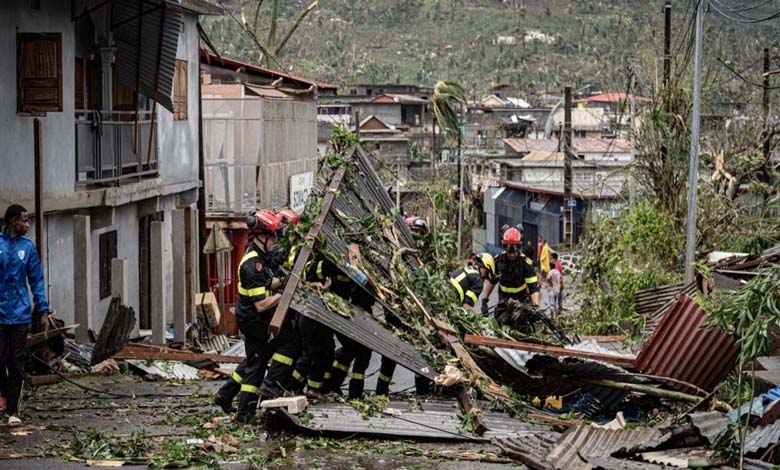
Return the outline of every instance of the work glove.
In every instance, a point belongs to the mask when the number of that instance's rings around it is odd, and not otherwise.
[[[483,299],[482,301],[481,312],[482,316],[483,316],[487,317],[488,315],[489,310],[488,299]]]

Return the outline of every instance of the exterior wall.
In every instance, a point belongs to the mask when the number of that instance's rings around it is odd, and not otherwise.
[[[197,16],[190,14],[183,14],[183,26],[179,38],[177,58],[188,62],[187,69],[187,120],[174,120],[171,112],[160,106],[157,107],[158,156],[160,178],[163,183],[186,181],[194,181],[198,179],[198,122],[199,112],[198,87],[200,86],[198,37],[197,28]]]
[[[47,286],[47,290],[50,306],[57,311],[57,316],[68,325],[76,323],[73,309],[74,303],[73,279],[74,275],[73,268],[73,219],[71,213],[47,215],[45,221],[44,236],[46,249],[43,254],[44,274]]]
[[[382,104],[378,103],[352,103],[352,122],[357,122],[355,119],[355,113],[359,111],[361,120],[371,115],[374,115],[386,124],[397,127],[402,125],[401,106],[399,103],[386,103]]]
[[[583,157],[584,161],[614,161],[625,162],[627,163],[631,161],[631,154],[627,152],[613,153],[609,153],[607,154],[599,152],[600,153],[582,153],[578,153]]]
[[[522,168],[522,182],[528,182],[553,181],[563,181],[563,168]]]
[[[0,199],[0,205],[4,205],[4,198],[11,200],[32,200],[34,186],[33,117],[16,115],[16,32],[62,32],[63,96],[63,112],[51,113],[41,119],[43,127],[43,181],[46,193],[68,193],[73,191],[75,183],[74,84],[74,26],[71,20],[70,3],[57,0],[42,0],[40,10],[31,10],[29,1],[17,0],[0,2],[0,83],[4,84],[0,92],[0,142],[4,143],[0,160],[3,170],[0,174],[0,189],[3,195]],[[34,207],[26,207],[32,211]]]

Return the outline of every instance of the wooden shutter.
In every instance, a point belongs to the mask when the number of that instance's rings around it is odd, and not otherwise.
[[[17,113],[32,113],[61,112],[63,108],[62,77],[62,33],[17,33]]]
[[[85,109],[85,60],[81,57],[75,57],[74,87],[75,109],[78,110]]]
[[[176,60],[174,79],[173,101],[174,109],[174,120],[188,120],[187,105],[187,62],[183,60]]]

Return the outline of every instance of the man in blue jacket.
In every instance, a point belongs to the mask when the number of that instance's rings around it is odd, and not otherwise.
[[[5,378],[0,385],[0,392],[6,400],[6,411],[9,417],[8,426],[20,426],[21,422],[18,416],[24,374],[23,363],[28,329],[33,320],[33,311],[29,293],[32,292],[36,314],[41,318],[49,311],[42,268],[38,252],[32,241],[24,237],[29,229],[29,217],[25,208],[19,205],[12,205],[7,208],[4,218],[5,225],[0,237],[0,372],[5,372]]]

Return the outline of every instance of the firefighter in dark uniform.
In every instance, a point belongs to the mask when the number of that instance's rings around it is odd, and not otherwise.
[[[472,257],[470,262],[465,268],[454,270],[449,272],[449,282],[454,288],[463,307],[476,313],[476,307],[479,298],[482,292],[485,279],[491,279],[495,277],[495,259],[488,253],[481,253]]]
[[[298,336],[301,344],[301,355],[296,359],[292,376],[292,383],[291,388],[296,391],[302,391],[306,386],[306,396],[313,399],[322,398],[327,373],[333,359],[335,346],[333,330],[326,326],[301,314],[297,321]],[[315,259],[307,263],[305,274],[306,280],[317,289],[329,290],[345,298],[349,298],[351,280],[326,259]]]
[[[268,339],[268,326],[281,296],[271,291],[280,287],[280,280],[274,277],[278,268],[273,254],[280,226],[279,218],[272,211],[265,209],[257,211],[247,218],[247,226],[252,237],[238,268],[238,301],[236,307],[236,318],[237,324],[245,339],[246,356],[228,381],[220,388],[215,397],[215,403],[226,412],[232,411],[232,400],[240,391],[238,414],[240,419],[249,419],[255,414],[258,401],[258,386],[262,383],[267,362],[271,354]]]
[[[342,346],[335,351],[330,369],[324,374],[325,382],[321,392],[340,392],[340,388],[346,376],[350,375],[349,392],[350,398],[361,398],[364,388],[365,372],[369,365],[372,351],[368,348],[340,333],[335,334]],[[361,308],[370,314],[372,310],[375,300],[373,296],[360,286],[359,286],[337,266],[325,258],[317,262],[312,275],[308,279],[322,281],[329,278],[331,281],[330,290],[341,297],[348,300],[354,305]],[[350,374],[350,364],[352,364],[352,370]]]
[[[300,221],[300,217],[294,210],[287,208],[279,211],[278,214],[282,226],[280,232],[280,236],[286,237],[286,249],[282,249],[278,244],[275,250],[277,254],[277,263],[281,266],[288,272],[292,270],[296,258],[301,246],[299,236],[295,229]]]
[[[496,277],[488,281],[484,291],[482,309],[484,315],[487,311],[487,301],[496,284],[499,284],[499,300],[513,299],[525,303],[531,302],[534,306],[539,306],[540,298],[540,289],[537,275],[534,268],[533,261],[522,253],[522,238],[520,232],[517,228],[511,227],[504,232],[502,238],[502,244],[505,250],[496,259]]]

